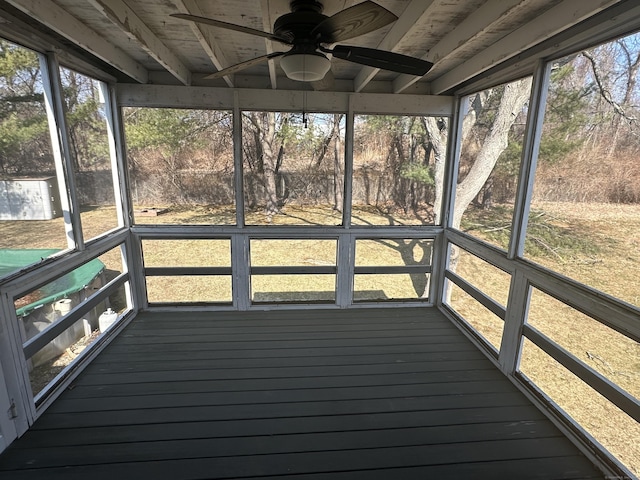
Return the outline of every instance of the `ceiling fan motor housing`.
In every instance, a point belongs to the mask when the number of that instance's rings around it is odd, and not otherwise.
[[[316,0],[292,0],[290,3],[290,7],[292,12],[303,11],[314,11],[318,13],[322,13],[323,9],[322,3]]]
[[[321,3],[314,0],[293,0],[290,4],[292,12],[281,16],[274,22],[274,34],[278,36],[290,39],[293,44],[306,43],[316,43],[316,39],[311,37],[311,32],[314,28],[328,17],[321,13],[324,7]]]

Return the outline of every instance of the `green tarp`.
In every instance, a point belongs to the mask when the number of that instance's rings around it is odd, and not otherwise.
[[[17,316],[25,316],[40,306],[51,303],[80,291],[90,284],[105,269],[105,265],[98,259],[95,259],[40,288],[34,293],[32,302],[16,310]],[[0,277],[30,265],[35,264],[59,251],[55,249],[0,249]]]

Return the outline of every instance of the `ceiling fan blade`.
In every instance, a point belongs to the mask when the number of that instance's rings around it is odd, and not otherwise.
[[[248,27],[221,21],[209,18],[186,14],[176,13],[178,14],[171,14],[172,17],[210,25],[231,30],[262,37],[289,45],[292,45],[291,39],[283,37],[270,33]]]
[[[225,68],[213,74],[204,77],[205,80],[221,78],[225,76],[233,74],[237,72],[258,64],[263,63],[273,58],[283,55],[288,52],[273,52],[273,53],[254,58]]]
[[[356,63],[399,73],[419,76],[423,76],[430,70],[433,65],[431,62],[413,57],[386,51],[361,47],[337,45],[332,50],[324,49],[322,50],[328,53],[332,53],[334,57]]]
[[[350,39],[371,32],[396,21],[398,17],[383,7],[371,1],[365,1],[343,10],[324,20],[313,29],[311,33],[315,38],[318,38],[320,43],[333,43]]]

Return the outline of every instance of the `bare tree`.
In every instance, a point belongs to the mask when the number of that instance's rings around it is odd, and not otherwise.
[[[434,158],[434,178],[435,198],[433,207],[434,223],[436,224],[440,223],[440,217],[442,206],[444,180],[445,164],[447,148],[447,135],[448,131],[446,119],[434,117],[422,117],[424,127],[428,134],[430,140]]]
[[[265,213],[269,218],[279,212],[279,204],[277,192],[277,175],[284,159],[286,137],[280,134],[279,129],[289,121],[289,114],[277,114],[273,112],[250,112],[244,115],[249,120],[247,124],[250,130],[248,133],[250,141],[245,144],[245,157],[253,171],[261,176],[264,189]]]
[[[527,77],[504,86],[504,90],[498,107],[487,134],[475,156],[475,160],[464,179],[457,185],[456,190],[455,204],[453,212],[452,224],[453,228],[459,228],[463,213],[482,188],[491,174],[500,156],[508,145],[509,132],[519,114],[528,100],[531,87],[531,78]],[[472,115],[477,118],[477,114],[473,111]]]
[[[494,115],[489,125],[480,120],[487,116],[482,114],[491,96],[497,92],[485,91],[476,94],[470,101],[469,110],[463,119],[462,138],[463,142],[473,136],[482,136],[483,138],[475,152],[474,160],[466,175],[456,187],[455,202],[451,223],[454,228],[459,228],[463,213],[488,180],[501,154],[508,146],[509,132],[517,117],[524,107],[528,99],[531,86],[531,78],[527,78],[505,85]],[[447,132],[446,123],[435,117],[425,117],[423,121],[429,136],[434,153],[435,166],[434,171],[436,193],[435,191],[434,214],[438,224],[443,198],[443,187]],[[453,247],[449,269],[456,270],[459,252]],[[428,278],[424,285],[425,291],[421,295],[426,296],[429,286]],[[486,130],[486,135],[481,135],[479,130]],[[447,295],[452,294],[449,288]]]
[[[456,186],[455,207],[453,213],[452,224],[453,228],[459,228],[463,213],[485,184],[492,172],[500,156],[508,144],[509,132],[517,117],[524,107],[528,99],[531,86],[531,78],[525,78],[505,86],[494,116],[490,125],[479,125],[479,119],[492,92],[487,91],[481,92],[471,99],[469,110],[463,120],[463,142],[471,136],[478,135],[478,130],[482,128],[488,128],[488,132],[483,138],[475,154],[474,160],[469,170],[462,181]],[[442,127],[443,123],[436,117],[424,117],[424,123],[434,150],[435,166],[436,190],[434,206],[434,213],[437,217],[440,213],[442,201],[447,130]]]
[[[612,119],[611,126],[613,131],[607,135],[608,153],[609,158],[616,152],[620,139],[622,126],[624,122],[631,128],[631,132],[638,135],[638,118],[632,104],[637,86],[637,79],[640,68],[640,48],[633,49],[626,43],[624,38],[611,44],[588,51],[581,52],[583,56],[589,61],[596,87],[601,97],[613,110],[615,114]],[[605,51],[606,47],[615,47],[619,53]],[[615,72],[617,63],[623,65],[620,72]]]

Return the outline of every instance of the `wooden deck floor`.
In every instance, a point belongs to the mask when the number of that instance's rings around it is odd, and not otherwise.
[[[518,392],[468,340],[435,309],[362,309],[345,311],[298,311],[190,314],[144,313],[116,338],[24,436],[0,456],[0,479],[33,479],[237,479],[242,478],[331,480],[358,479],[583,479],[604,478],[552,424]]]

